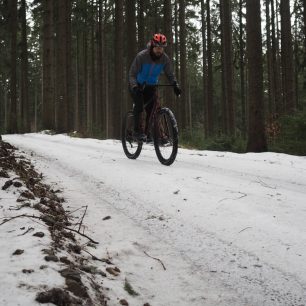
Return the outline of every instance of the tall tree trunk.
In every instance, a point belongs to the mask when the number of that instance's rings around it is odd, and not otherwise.
[[[115,3],[115,77],[114,98],[112,110],[113,113],[112,116],[113,121],[111,123],[112,131],[111,136],[115,138],[119,138],[121,129],[122,108],[123,100],[123,81],[124,77],[123,68],[123,49],[124,51],[123,40],[124,25],[123,18],[123,0],[116,0]]]
[[[73,97],[74,99],[72,88],[73,88],[72,83],[72,68],[71,70],[72,64],[72,30],[71,25],[72,5],[72,1],[74,0],[65,0],[67,9],[66,10],[66,15],[67,29],[66,27],[67,35],[67,40],[66,45],[67,43],[66,54],[67,61],[66,70],[67,80],[67,84],[68,100],[67,98],[68,105],[67,114],[68,126],[68,130],[71,131],[74,129],[74,113],[75,111],[73,105]]]
[[[144,18],[145,2],[144,0],[138,0],[138,14],[137,18],[138,30],[138,49],[140,50],[145,49],[145,28],[144,24],[145,24]]]
[[[128,79],[128,72],[133,60],[135,57],[137,51],[136,30],[136,18],[135,9],[136,1],[134,0],[125,0],[126,14],[126,33],[127,41],[126,39],[125,49],[127,50],[126,67],[127,67],[126,71],[126,75],[125,79]],[[127,101],[128,101],[127,105],[123,105],[123,112],[125,113],[129,107],[130,109],[133,102],[132,103],[132,99],[129,94],[128,97]]]
[[[281,59],[282,63],[283,85],[283,98],[285,109],[287,113],[292,113],[296,108],[295,101],[296,103],[295,97],[294,74],[293,56],[292,35],[291,31],[290,10],[290,4],[288,0],[281,0],[280,4],[281,24]]]
[[[172,63],[173,61],[173,42],[172,21],[172,9],[171,0],[164,0],[164,18],[163,31],[167,38],[168,44],[166,51],[167,54],[171,60]],[[175,106],[173,92],[169,90],[166,90],[165,99],[168,107],[169,106],[173,110]]]
[[[91,136],[93,133],[93,128],[95,127],[96,121],[96,114],[95,110],[96,104],[96,80],[95,71],[96,69],[95,58],[95,11],[96,9],[94,5],[94,0],[91,0],[90,11],[90,62],[89,85],[89,107],[88,112],[89,116],[88,121],[88,131]]]
[[[272,70],[272,59],[271,38],[271,28],[270,7],[270,0],[266,0],[265,4],[266,8],[266,34],[267,38],[266,41],[267,47],[266,45],[267,51],[267,60],[268,80],[268,105],[269,115],[273,114],[275,97],[273,85]]]
[[[294,70],[294,74],[295,94],[295,99],[296,99],[295,103],[296,109],[299,109],[300,104],[299,101],[299,65],[300,67],[299,60],[299,41],[298,34],[299,30],[298,21],[298,12],[297,14],[298,8],[298,3],[296,0],[294,3],[294,10],[295,14],[294,19],[294,65],[295,65]]]
[[[282,111],[282,104],[281,97],[282,87],[280,77],[280,71],[279,54],[278,39],[276,31],[276,27],[275,25],[277,21],[276,15],[275,10],[276,12],[275,5],[275,0],[271,0],[271,23],[272,27],[271,31],[272,37],[271,36],[272,44],[272,73],[273,91],[275,94],[275,100],[274,104],[275,108],[275,111],[277,115],[281,113]]]
[[[214,85],[213,70],[212,49],[212,36],[211,17],[210,0],[207,0],[206,4],[207,12],[207,105],[208,119],[208,136],[212,136],[214,132],[214,90],[213,83]]]
[[[154,23],[153,28],[152,28],[154,33],[158,33],[159,31],[159,24],[158,7],[157,0],[151,0],[151,1],[153,5],[151,8],[152,12],[153,10],[153,14],[152,18]]]
[[[58,132],[66,132],[70,129],[72,125],[71,118],[71,109],[70,105],[71,101],[70,92],[71,88],[70,84],[71,80],[70,65],[71,52],[70,48],[71,36],[70,28],[71,8],[71,0],[64,1],[58,1],[58,7],[57,34],[56,57],[56,124],[56,128]]]
[[[127,37],[126,41],[126,45],[125,47],[127,51],[127,67],[129,68],[135,56],[137,51],[137,46],[136,48],[137,43],[136,38],[136,22],[135,7],[136,1],[134,0],[125,0],[126,2],[125,7],[126,5],[126,37]]]
[[[204,115],[204,122],[205,136],[207,137],[209,133],[208,132],[209,129],[208,124],[208,118],[209,114],[208,112],[207,93],[207,57],[206,36],[206,26],[205,9],[205,5],[204,0],[201,0],[201,20],[202,40],[202,49],[203,57],[202,66],[203,78],[202,83],[203,81],[203,95]]]
[[[82,40],[82,47],[81,58],[82,72],[80,82],[81,97],[79,103],[79,116],[80,130],[83,134],[87,134],[88,132],[88,102],[89,104],[88,97],[88,39],[87,35],[88,15],[88,9],[87,0],[85,0],[84,25],[85,30],[83,31]]]
[[[243,136],[246,136],[246,103],[245,84],[245,63],[244,59],[245,55],[244,44],[243,32],[244,34],[243,23],[243,0],[239,0],[239,37],[240,63],[240,76],[241,106],[241,127]]]
[[[234,111],[233,88],[233,80],[232,57],[232,35],[231,12],[231,5],[229,0],[220,0],[221,16],[221,24],[222,60],[222,75],[223,101],[223,105],[224,132],[233,135],[235,131],[235,115]]]
[[[79,56],[80,50],[80,32],[78,29],[76,32],[76,47],[75,70],[75,96],[75,129],[76,131],[80,131],[79,112],[80,112],[79,105],[81,97],[80,96],[80,54]]]
[[[54,24],[53,20],[54,16],[53,12],[54,8],[53,1],[51,0],[44,0],[43,31],[43,71],[42,98],[42,129],[55,129],[54,98],[54,37]]]
[[[11,55],[10,64],[10,78],[11,76],[10,83],[10,100],[8,129],[8,133],[15,133],[18,131],[17,120],[17,0],[11,0],[9,8],[10,10],[10,47],[11,47],[10,51]]]
[[[180,57],[180,76],[182,92],[181,99],[180,107],[181,107],[180,113],[181,123],[183,129],[187,128],[189,124],[188,119],[189,117],[188,112],[187,89],[187,61],[186,38],[186,25],[185,21],[186,15],[186,4],[184,0],[179,0],[179,22],[180,30],[179,35]]]
[[[171,0],[164,0],[164,24],[163,26],[164,30],[164,34],[166,35],[168,43],[167,50],[167,54],[171,59],[172,61],[173,57],[173,41],[172,22],[172,7]]]
[[[21,0],[21,6],[20,10],[21,16],[21,31],[22,29],[21,38],[21,118],[22,132],[30,132],[30,125],[28,113],[29,105],[28,98],[29,100],[28,91],[29,86],[28,71],[28,52],[27,35],[27,31],[26,8],[26,0]]]
[[[303,89],[306,89],[306,0],[302,0],[302,4],[303,8],[302,7],[303,15],[303,23],[304,41],[304,76],[303,85]]]
[[[5,92],[2,87],[1,85],[0,87],[0,139],[1,137],[1,130],[2,132],[5,128],[5,96]]]
[[[178,0],[175,0],[174,20],[174,24],[175,40],[174,50],[175,58],[175,68],[176,76],[178,77],[180,76],[179,65],[179,57],[180,59],[179,50],[179,39],[178,20],[178,16],[179,12],[178,5]]]
[[[111,119],[110,121],[111,116],[110,109],[109,104],[110,106],[110,102],[109,95],[110,97],[109,90],[110,92],[110,87],[109,67],[109,60],[108,62],[105,58],[105,65],[104,63],[105,71],[105,128],[106,126],[105,134],[106,138],[109,138],[110,136],[110,125]]]
[[[105,76],[104,53],[104,31],[103,18],[104,14],[103,7],[103,0],[99,0],[98,16],[99,14],[98,23],[97,48],[98,55],[97,58],[97,96],[97,126],[99,130],[103,133],[105,133]]]
[[[246,0],[246,5],[247,11],[246,15],[247,21],[247,46],[248,68],[248,87],[249,117],[248,140],[247,151],[256,152],[263,152],[267,150],[267,146],[265,134],[264,121],[264,110],[263,87],[263,75],[261,30],[260,1]]]

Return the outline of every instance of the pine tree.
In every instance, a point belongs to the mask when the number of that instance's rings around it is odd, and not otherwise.
[[[263,87],[263,74],[262,51],[261,21],[260,10],[260,1],[246,0],[246,5],[247,11],[246,15],[247,35],[247,49],[248,71],[248,95],[249,109],[248,114],[249,114],[248,137],[247,151],[252,152],[263,152],[267,150],[267,146],[265,134],[264,121],[264,110]]]
[[[18,131],[17,122],[17,0],[11,0],[9,8],[10,16],[10,51],[11,55],[10,62],[10,103],[8,111],[8,133],[15,133]]]
[[[112,130],[111,137],[118,138],[120,137],[122,112],[123,97],[124,97],[123,93],[124,89],[124,75],[123,71],[124,67],[123,60],[123,35],[124,29],[123,31],[124,26],[123,21],[123,0],[116,0],[115,3],[115,65],[114,100],[112,104],[112,115],[113,113],[111,125]]]
[[[188,120],[189,114],[188,116],[187,97],[187,71],[186,67],[187,61],[186,38],[186,30],[185,15],[186,5],[184,0],[179,0],[179,24],[180,28],[179,37],[180,64],[180,76],[182,92],[181,98],[181,102],[179,106],[180,107],[179,116],[181,123],[183,129],[187,128],[189,123],[188,124]]]
[[[55,115],[54,100],[55,96],[54,87],[54,51],[54,4],[52,0],[44,0],[43,3],[44,12],[43,19],[43,67],[42,65],[43,73],[42,72],[43,78],[42,94],[43,98],[42,111],[42,125],[43,129],[48,129],[55,130]]]
[[[21,16],[21,100],[21,126],[23,132],[30,132],[30,125],[28,113],[29,113],[29,97],[28,88],[29,90],[28,59],[27,27],[26,10],[26,0],[21,0],[20,14]]]
[[[292,113],[296,109],[296,105],[294,79],[293,53],[292,38],[291,28],[290,11],[290,4],[288,0],[281,0],[280,4],[281,24],[281,54],[282,68],[283,90],[283,102],[287,113]]]
[[[235,131],[235,113],[234,108],[233,87],[232,50],[232,42],[231,5],[229,0],[220,0],[221,27],[222,59],[222,79],[223,97],[222,101],[223,117],[223,131],[232,135]]]

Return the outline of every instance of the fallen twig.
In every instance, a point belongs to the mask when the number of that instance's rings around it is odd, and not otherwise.
[[[93,239],[86,235],[81,233],[76,230],[66,227],[62,225],[59,226],[61,226],[65,229],[79,234],[80,235],[86,238],[91,241],[91,242],[95,244],[99,244],[100,243],[93,240]]]
[[[4,220],[1,224],[0,222],[0,226],[14,219],[22,217],[28,217],[28,215],[24,214],[23,215],[19,215],[17,216],[11,217],[8,219],[4,219]]]
[[[240,233],[248,229],[253,228],[251,227],[247,227],[245,228],[238,232]]]
[[[78,211],[79,210],[80,210],[86,206],[82,206],[82,207],[76,209],[70,212],[66,211],[65,211],[67,216],[68,216]]]
[[[88,206],[85,206],[85,210],[83,215],[81,219],[81,221],[79,225],[78,231],[79,233],[82,225],[82,223],[84,218],[86,214]]]
[[[229,192],[233,193],[237,193],[241,194],[241,196],[234,198],[225,198],[218,201],[218,203],[220,203],[226,200],[238,200],[243,198],[247,196],[247,194],[239,191],[238,192],[232,191]]]
[[[276,186],[270,186],[264,182],[260,179],[258,177],[259,182],[262,186],[267,188],[276,189]]]
[[[18,235],[18,236],[22,236],[28,233],[29,232],[34,230],[34,228],[33,227],[29,227],[24,233]]]
[[[48,222],[52,224],[54,226],[58,226],[62,227],[62,228],[76,233],[86,238],[90,241],[95,244],[99,244],[100,243],[93,240],[93,239],[86,235],[79,232],[78,231],[65,226],[59,222],[57,222],[51,219],[48,219]],[[44,221],[45,221],[44,217],[41,217],[33,215],[32,216],[25,214],[24,214],[16,216],[8,218],[10,219],[5,219],[1,224],[0,222],[0,226],[14,219],[24,217],[32,218],[37,219]]]
[[[160,262],[164,270],[166,270],[166,268],[162,261],[158,258],[153,257],[149,255],[145,250],[144,253],[144,254],[151,258]]]
[[[91,256],[93,260],[95,260],[99,261],[104,262],[103,260],[98,258],[94,255],[87,251],[88,250],[83,249],[83,251]]]
[[[242,196],[235,198],[238,199],[236,200],[241,199],[247,196],[247,194],[246,193],[238,192],[243,195],[240,195]]]

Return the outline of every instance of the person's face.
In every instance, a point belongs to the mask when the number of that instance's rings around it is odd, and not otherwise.
[[[157,46],[153,48],[153,51],[156,56],[159,57],[163,54],[164,50],[164,48],[159,46]]]

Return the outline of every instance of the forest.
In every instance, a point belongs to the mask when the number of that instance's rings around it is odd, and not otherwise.
[[[35,132],[48,129],[52,133],[67,133],[81,137],[108,138],[120,139],[122,117],[133,106],[128,89],[128,73],[131,63],[138,52],[144,49],[154,33],[164,33],[168,41],[166,52],[173,62],[174,70],[182,91],[179,100],[169,88],[161,91],[162,103],[173,110],[178,121],[181,146],[202,149],[239,152],[261,152],[270,151],[306,155],[306,0],[187,0],[0,0],[0,134]],[[166,78],[162,77],[160,83],[167,83]]]

